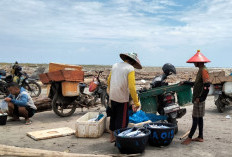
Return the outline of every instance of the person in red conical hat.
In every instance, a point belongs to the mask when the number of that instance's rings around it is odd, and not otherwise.
[[[197,53],[186,62],[189,63],[207,63],[211,61],[205,57],[200,51],[201,50],[197,50]]]
[[[182,142],[182,144],[187,145],[191,143],[192,141],[203,142],[203,117],[205,114],[205,101],[209,91],[210,83],[209,74],[207,69],[204,63],[207,63],[211,61],[205,57],[200,51],[201,50],[197,50],[197,53],[186,62],[189,63],[194,63],[195,67],[198,67],[199,69],[196,78],[195,82],[184,82],[187,84],[191,84],[193,87],[193,99],[192,97],[193,106],[192,121],[193,121],[191,129],[187,139],[186,140]],[[193,136],[197,128],[198,125],[199,131],[199,136],[196,138],[192,139]]]

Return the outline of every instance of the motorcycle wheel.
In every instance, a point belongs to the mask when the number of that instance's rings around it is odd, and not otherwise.
[[[217,107],[218,112],[223,113],[225,109],[225,104],[222,102],[221,101],[219,98],[215,101],[215,104]]]
[[[0,90],[0,99],[2,99],[6,97],[10,94],[8,90],[7,89],[7,83],[0,82],[2,83],[0,85],[1,85]]]
[[[109,104],[109,96],[105,90],[101,95],[101,101],[102,107],[103,105],[106,109]]]
[[[34,81],[30,81],[30,82],[23,85],[23,87],[27,90],[31,97],[38,97],[41,93],[41,87],[38,83]]]
[[[76,108],[76,104],[73,102],[68,105],[66,105],[59,100],[58,97],[58,93],[56,93],[53,98],[52,103],[52,108],[55,113],[56,114],[61,117],[67,117],[71,115],[75,112]]]

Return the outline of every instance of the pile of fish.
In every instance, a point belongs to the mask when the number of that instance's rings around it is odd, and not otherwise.
[[[136,128],[131,128],[129,129],[124,131],[118,134],[118,136],[123,137],[139,137],[147,135],[141,130]]]
[[[9,114],[5,113],[0,113],[0,116],[7,116]]]
[[[170,127],[163,125],[152,124],[147,125],[151,128],[155,128],[153,129],[160,128],[165,128],[163,129],[168,128]]]

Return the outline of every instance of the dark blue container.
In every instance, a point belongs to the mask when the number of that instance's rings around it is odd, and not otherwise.
[[[145,150],[145,146],[147,145],[150,133],[150,131],[149,130],[144,128],[140,129],[144,134],[145,132],[145,136],[137,137],[124,137],[118,136],[118,134],[126,130],[131,129],[129,128],[124,128],[122,129],[121,129],[114,131],[114,135],[116,138],[116,143],[115,143],[120,152],[124,154],[128,154],[141,153]],[[132,131],[137,129],[135,128]]]
[[[145,124],[144,127],[148,129],[151,133],[149,137],[149,144],[153,146],[159,147],[161,146],[165,146],[169,145],[172,141],[174,137],[174,131],[176,127],[176,125],[175,124],[167,123],[148,123],[150,124]],[[156,125],[161,126],[161,125],[166,126],[169,128],[153,128],[148,125],[154,125],[152,124]]]
[[[6,125],[7,117],[7,115],[0,115],[0,125]]]

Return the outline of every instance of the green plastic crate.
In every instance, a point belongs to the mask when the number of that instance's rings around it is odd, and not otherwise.
[[[149,113],[155,113],[157,112],[158,104],[158,98],[157,96],[166,92],[168,92],[172,91],[177,93],[177,101],[180,106],[184,106],[183,105],[191,102],[192,100],[192,93],[191,86],[189,85],[182,85],[177,84],[173,85],[170,85],[147,90],[146,92],[140,93],[138,95],[140,99],[142,110]]]

